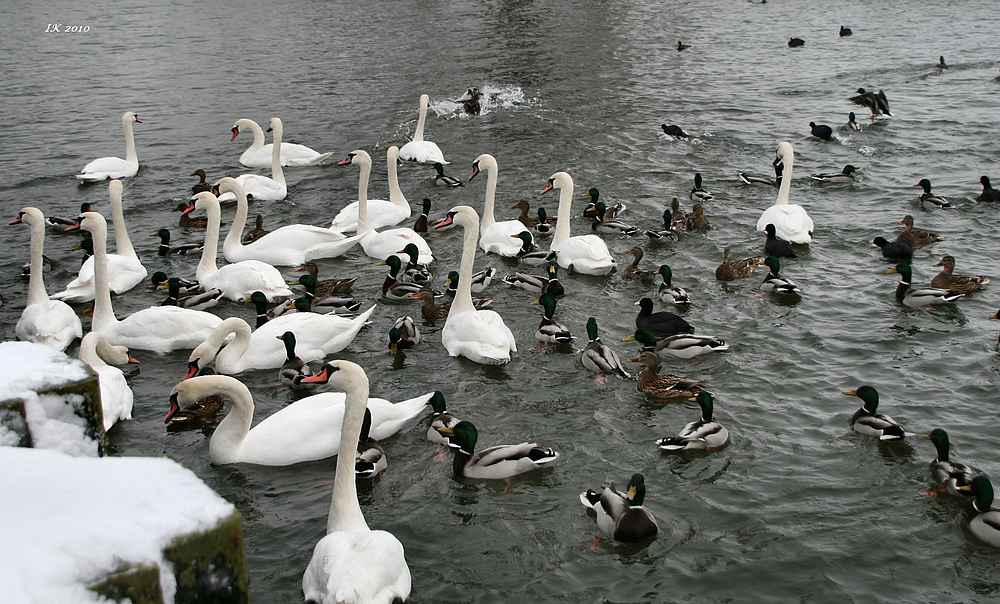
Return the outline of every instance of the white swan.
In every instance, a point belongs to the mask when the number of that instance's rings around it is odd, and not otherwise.
[[[320,314],[309,312],[287,313],[268,321],[252,333],[249,324],[241,318],[232,317],[222,321],[202,342],[197,345],[189,356],[187,377],[191,377],[214,360],[216,372],[224,374],[234,374],[253,369],[280,368],[286,359],[284,344],[280,337],[286,331],[294,332],[296,340],[296,352],[303,361],[308,362],[322,359],[347,347],[355,338],[375,309],[374,305],[366,311],[353,319],[333,314]],[[231,333],[236,335],[229,344],[222,348]]]
[[[399,186],[398,180],[397,169],[399,162],[399,148],[391,145],[386,151],[389,189],[389,200],[375,199],[367,199],[369,214],[369,221],[372,227],[376,229],[395,225],[411,216],[411,209]],[[353,201],[343,208],[334,219],[330,228],[339,231],[356,231],[358,223],[358,201]]]
[[[173,306],[156,306],[136,312],[121,320],[117,319],[113,311],[108,283],[108,266],[106,250],[107,230],[106,221],[100,214],[89,212],[82,215],[81,228],[92,233],[95,261],[95,282],[96,294],[91,329],[101,334],[113,345],[123,345],[133,349],[146,349],[161,353],[172,350],[193,348],[203,341],[222,320],[212,313]]]
[[[115,294],[121,294],[133,288],[146,278],[147,272],[134,250],[128,234],[123,212],[122,200],[123,186],[120,180],[115,179],[109,183],[109,192],[112,221],[115,231],[116,253],[107,255],[109,264],[109,287]],[[63,291],[53,294],[52,298],[70,302],[85,302],[95,299],[94,278],[95,259],[92,255],[80,267],[77,278],[70,282]]]
[[[15,334],[19,340],[38,343],[62,351],[75,339],[83,335],[80,319],[69,305],[59,300],[50,300],[45,288],[42,270],[44,240],[46,223],[41,211],[33,207],[25,207],[10,224],[26,223],[30,228],[30,269],[26,305],[15,327]]]
[[[476,310],[471,295],[471,284],[479,227],[479,218],[474,209],[468,206],[461,205],[453,208],[441,224],[446,227],[449,221],[464,227],[463,249],[457,290],[442,331],[442,342],[450,356],[463,356],[478,363],[487,364],[504,364],[509,362],[511,352],[516,352],[516,344],[512,333],[499,314],[491,310]]]
[[[219,232],[221,219],[221,209],[218,199],[210,192],[201,192],[196,195],[194,204],[189,206],[185,213],[197,208],[206,211],[208,219],[203,250],[196,272],[196,277],[204,291],[219,289],[223,291],[226,298],[236,301],[246,298],[255,291],[262,291],[269,301],[277,297],[287,297],[292,295],[279,271],[269,264],[256,260],[247,260],[218,267],[216,263]]]
[[[427,110],[430,97],[426,94],[421,94],[419,101],[419,114],[418,123],[413,138],[400,149],[399,157],[406,161],[415,161],[419,163],[437,163],[448,164],[438,146],[434,142],[424,140],[423,136]]]
[[[358,242],[359,236],[347,237],[342,233],[326,228],[302,224],[287,225],[270,232],[247,245],[242,244],[243,234],[248,212],[248,203],[246,193],[236,179],[226,177],[219,181],[219,192],[232,193],[237,197],[237,209],[234,221],[223,244],[223,254],[228,261],[258,260],[272,265],[299,266],[314,259],[341,256]]]
[[[381,260],[398,253],[409,243],[414,243],[419,250],[418,262],[425,266],[433,262],[433,255],[426,241],[411,228],[395,228],[380,232],[375,230],[368,218],[367,191],[372,162],[368,153],[362,150],[355,150],[337,165],[357,164],[360,168],[358,194],[358,227],[357,234],[360,238],[360,244],[369,257]]]
[[[78,358],[89,365],[98,374],[101,399],[104,431],[108,430],[120,419],[131,419],[134,396],[121,370],[114,366],[138,362],[130,355],[127,346],[112,346],[102,334],[92,331],[82,338]]]
[[[270,119],[270,129],[274,142],[272,148],[270,165],[272,173],[271,177],[254,174],[243,174],[235,178],[243,188],[247,194],[252,195],[255,200],[262,201],[278,201],[284,199],[287,195],[287,188],[281,164],[280,155],[282,132],[282,123],[280,118],[275,117]],[[228,202],[235,201],[236,197],[233,192],[219,194],[219,202]]]
[[[479,244],[482,249],[487,252],[492,252],[505,257],[516,257],[521,250],[522,241],[516,237],[522,232],[527,230],[523,223],[517,220],[496,221],[494,215],[495,195],[498,176],[498,166],[494,157],[489,154],[481,154],[474,160],[472,173],[469,179],[470,183],[482,170],[487,171],[487,180],[484,209],[481,221],[481,230]]]
[[[788,203],[793,170],[794,154],[792,145],[787,142],[782,142],[777,146],[775,163],[783,162],[784,168],[778,195],[774,204],[763,212],[756,226],[756,231],[764,231],[768,224],[775,224],[776,237],[795,243],[809,243],[815,225],[802,206]]]
[[[343,415],[342,434],[327,525],[327,533],[316,545],[310,562],[303,575],[302,587],[305,600],[322,604],[349,602],[389,603],[405,601],[411,591],[411,579],[402,544],[391,533],[379,530],[373,531],[368,527],[358,502],[353,457],[362,426],[366,402],[369,390],[369,380],[361,367],[345,360],[330,364],[337,369],[331,381],[335,386],[346,390],[346,409]]]
[[[96,159],[90,162],[82,169],[80,174],[74,176],[81,181],[88,182],[98,182],[103,180],[135,176],[139,167],[133,134],[133,122],[142,123],[134,112],[125,112],[122,117],[122,122],[126,145],[126,159],[115,157],[104,157]]]
[[[615,263],[604,241],[596,235],[570,236],[570,224],[574,186],[571,176],[565,172],[557,172],[551,176],[543,193],[556,188],[560,189],[559,206],[556,228],[549,250],[557,252],[557,261],[560,266],[569,270],[591,275],[606,275],[614,269]]]
[[[232,141],[241,132],[241,128],[248,129],[252,132],[253,140],[251,146],[244,151],[239,160],[242,165],[255,168],[266,168],[271,166],[272,160],[273,143],[265,144],[265,133],[255,121],[246,118],[242,118],[236,121],[232,129]],[[290,166],[294,167],[319,165],[332,156],[333,152],[322,154],[304,145],[292,143],[281,143],[280,160],[282,166]]]
[[[253,398],[246,386],[236,378],[223,375],[209,375],[183,380],[172,389],[170,410],[165,421],[209,395],[218,394],[233,400],[233,408],[218,426],[208,448],[213,464],[246,463],[274,466],[282,466],[327,458],[337,454],[341,441],[340,426],[344,411],[344,393],[326,392],[300,399],[274,413],[250,429],[254,412]],[[368,399],[373,419],[371,435],[380,439],[390,437],[408,420],[426,408],[433,393],[427,393],[413,399],[394,404],[384,399]],[[348,460],[353,463],[357,440],[355,434]]]

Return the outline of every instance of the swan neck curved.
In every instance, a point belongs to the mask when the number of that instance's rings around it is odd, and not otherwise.
[[[224,254],[230,255],[238,251],[243,248],[242,240],[248,213],[248,200],[244,189],[234,181],[225,183],[220,188],[220,193],[224,190],[233,192],[237,200],[237,208],[233,223],[230,228],[224,241],[223,246]]]
[[[463,224],[465,231],[463,243],[463,249],[456,294],[449,313],[456,313],[474,311],[475,307],[472,298],[471,281],[474,270],[474,262],[479,232],[478,221],[469,221],[473,224]]]
[[[371,161],[358,161],[360,170],[359,173],[358,198],[358,227],[356,233],[359,235],[374,230],[369,221],[368,214],[367,197],[367,193],[371,169]]]
[[[33,220],[29,223],[30,231],[30,267],[26,306],[43,303],[49,300],[44,284],[43,271],[43,252],[45,228],[43,220]]]
[[[127,163],[138,165],[138,162],[133,132],[133,119],[132,114],[126,114],[123,118],[123,127],[126,145],[126,157],[125,159]]]
[[[778,195],[774,205],[785,205],[789,203],[789,195],[794,161],[794,157],[792,153],[788,153],[781,158],[784,165]]]
[[[409,209],[408,203],[399,185],[397,171],[398,170],[397,163],[399,152],[398,147],[392,146],[387,151],[387,168],[389,187],[389,201],[395,205]]]
[[[113,180],[109,186],[109,192],[112,220],[115,231],[116,254],[138,261],[138,257],[132,245],[128,234],[123,212],[122,191],[121,181]]]
[[[196,278],[200,281],[202,281],[218,271],[217,262],[217,251],[221,218],[221,210],[217,201],[213,203],[206,204],[205,210],[207,215],[207,223],[204,244],[199,264],[196,270]]]
[[[426,95],[422,95],[420,98],[418,123],[412,139],[413,142],[423,141],[424,129],[428,104],[428,99]]]
[[[247,387],[241,382],[235,379],[217,380],[212,379],[211,383],[214,387],[205,389],[204,396],[216,393],[230,399],[233,403],[232,409],[219,424],[210,441],[209,448],[211,460],[216,463],[230,463],[239,461],[239,453],[245,439],[250,430],[254,412],[254,404],[252,395]],[[211,378],[215,376],[204,376]]]
[[[95,296],[91,330],[100,331],[106,327],[117,323],[118,321],[114,314],[110,294],[107,252],[106,248],[107,242],[107,230],[106,223],[102,221],[92,232],[94,255],[94,274]]]
[[[253,137],[253,142],[249,150],[252,151],[256,151],[262,149],[265,144],[265,134],[262,128],[254,120],[246,120],[249,124]]]
[[[340,371],[351,371],[352,379],[345,391],[346,395],[340,445],[337,460],[333,493],[328,517],[327,532],[352,531],[352,532],[369,530],[357,498],[355,467],[355,458],[369,393],[369,380],[362,370],[344,367]]]
[[[252,340],[251,328],[247,322],[237,317],[230,317],[222,322],[212,333],[207,341],[214,351],[218,351],[216,358],[216,363],[220,371],[237,373],[243,369],[242,364],[243,357],[249,348]],[[234,334],[234,339],[219,352],[229,334]]]
[[[560,189],[559,206],[556,228],[550,245],[550,249],[560,244],[570,237],[570,221],[572,209],[572,200],[574,192],[574,187],[572,181],[567,184],[563,182]]]
[[[101,335],[96,332],[89,332],[81,341],[78,356],[79,360],[93,367],[101,366],[106,364],[97,351],[98,343],[103,340],[106,344],[106,340]]]
[[[492,166],[488,164],[484,167],[488,168],[484,210],[481,222],[481,226],[483,231],[496,222],[494,214],[495,202],[495,197],[498,175],[498,167],[493,161]]]
[[[285,188],[286,184],[281,163],[281,153],[282,125],[280,120],[275,119],[273,125],[271,126],[273,143],[272,154],[272,179]]]

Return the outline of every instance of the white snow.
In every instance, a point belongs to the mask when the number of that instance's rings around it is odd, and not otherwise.
[[[122,563],[159,563],[166,602],[171,603],[177,586],[161,552],[175,537],[211,528],[235,510],[190,471],[167,458],[105,458],[75,457],[53,450],[0,447],[0,504],[4,526],[0,534],[0,583],[3,603],[14,604],[44,602],[100,602],[106,600],[85,588],[119,568]]]

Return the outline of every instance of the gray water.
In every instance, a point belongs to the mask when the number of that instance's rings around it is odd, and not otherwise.
[[[454,413],[479,425],[481,447],[533,439],[562,453],[552,467],[505,482],[454,479],[450,461],[425,440],[426,418],[386,441],[388,475],[358,487],[368,525],[390,531],[402,541],[413,578],[412,602],[913,601],[991,601],[999,590],[996,551],[975,541],[959,521],[961,502],[926,495],[925,468],[935,451],[926,440],[885,447],[850,432],[849,419],[860,400],[839,394],[865,383],[879,388],[883,409],[915,434],[942,427],[950,433],[955,455],[989,476],[997,474],[997,322],[996,274],[998,208],[974,202],[982,173],[1000,183],[1000,102],[994,2],[643,2],[519,2],[212,2],[54,3],[45,9],[11,4],[0,28],[6,129],[1,190],[11,220],[25,204],[70,217],[85,200],[108,212],[106,185],[78,185],[72,175],[93,157],[124,154],[119,116],[128,109],[140,114],[134,135],[142,168],[125,186],[126,220],[146,268],[192,277],[197,259],[159,259],[151,232],[169,226],[177,241],[198,240],[202,231],[178,228],[172,208],[188,197],[192,171],[203,167],[212,179],[247,172],[237,162],[250,137],[228,140],[236,118],[283,118],[286,138],[342,158],[354,148],[367,149],[376,161],[370,196],[385,197],[384,150],[413,134],[420,92],[432,97],[425,136],[444,149],[452,176],[467,178],[476,155],[491,152],[500,164],[497,216],[521,198],[555,213],[556,194],[539,195],[552,172],[569,171],[580,193],[596,185],[604,197],[629,204],[624,220],[652,229],[673,195],[688,209],[694,171],[718,199],[704,208],[713,230],[683,234],[677,245],[647,245],[644,238],[604,237],[618,262],[634,244],[645,245],[644,269],[666,263],[695,300],[684,315],[700,332],[721,336],[733,349],[698,361],[666,360],[663,369],[706,381],[732,442],[722,450],[703,454],[663,455],[652,443],[699,415],[694,405],[649,403],[630,381],[595,382],[579,361],[587,317],[597,317],[604,341],[631,358],[634,302],[656,290],[609,277],[561,276],[567,291],[555,315],[578,336],[575,346],[530,351],[541,311],[524,292],[495,282],[487,291],[517,338],[519,351],[507,367],[491,368],[448,357],[440,343],[441,321],[420,326],[428,341],[395,359],[385,350],[385,335],[397,315],[420,313],[416,304],[378,299],[384,272],[359,250],[319,264],[322,276],[359,276],[353,294],[379,306],[369,327],[339,357],[359,362],[371,377],[372,395],[399,401],[432,390],[443,390]],[[187,353],[134,352],[142,363],[129,374],[136,401],[133,418],[110,431],[114,454],[173,456],[237,506],[243,516],[251,586],[257,602],[299,602],[301,575],[325,529],[334,460],[278,468],[209,464],[208,430],[165,431],[169,389],[184,375]],[[740,186],[738,171],[768,174],[777,143],[787,140],[797,149],[791,200],[806,207],[816,224],[815,241],[782,269],[804,289],[799,301],[756,295],[762,273],[724,285],[713,278],[726,244],[740,257],[761,254],[764,239],[753,226],[777,192]],[[944,253],[958,258],[957,273],[990,275],[985,291],[928,312],[902,307],[892,295],[898,281],[870,241],[877,234],[893,239],[905,214],[946,239],[914,254],[915,283],[928,283]],[[636,470],[646,475],[647,506],[660,522],[660,535],[648,544],[588,546],[598,530],[577,500],[580,491],[626,480]],[[289,223],[325,224],[356,194],[357,170],[327,166],[286,170],[290,195],[284,201],[251,205],[270,229]],[[28,231],[21,227],[3,229],[1,336],[12,340],[27,286],[16,275],[27,256]],[[460,202],[482,208],[484,177],[453,191],[434,187],[430,167],[405,165],[399,179],[409,201],[432,198],[435,218]],[[294,400],[270,370],[242,373],[262,418]],[[48,236],[46,250],[57,266],[46,278],[49,292],[59,291],[77,272],[76,237]],[[886,91],[895,117],[874,123],[846,100],[859,86]],[[461,232],[430,235],[437,286],[459,262]],[[496,92],[498,101],[478,117],[466,117],[454,101],[470,86]],[[809,172],[840,170],[847,162],[864,168],[853,186],[818,187],[808,181]],[[934,213],[921,209],[912,185],[926,176],[956,207]],[[120,316],[162,300],[142,285],[113,301]],[[517,263],[480,253],[475,266],[510,273]],[[689,141],[660,138],[660,123],[678,124],[694,136]],[[213,312],[252,319],[252,309],[225,300]],[[833,125],[836,141],[810,138],[809,121]],[[49,22],[91,27],[87,33],[44,33]],[[853,109],[867,129],[858,135],[841,127]],[[577,197],[573,233],[588,229]],[[803,49],[786,48],[791,35],[807,40]],[[854,28],[853,38],[838,37],[840,24]],[[936,69],[939,54],[951,68]]]

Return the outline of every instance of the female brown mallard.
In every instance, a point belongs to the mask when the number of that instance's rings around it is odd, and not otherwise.
[[[263,228],[263,218],[261,214],[258,214],[255,219],[255,227],[245,234],[242,240],[242,245],[247,245],[263,237],[270,232]]]
[[[182,212],[179,222],[179,226],[183,227],[200,228],[206,228],[208,220],[206,216],[198,217],[191,217],[189,213],[182,213],[188,208],[189,204],[187,203],[181,203],[171,212]]]
[[[207,182],[207,173],[202,169],[198,169],[189,176],[199,176],[199,182],[192,186],[192,194],[196,194],[202,192],[210,192],[212,189],[212,185]]]
[[[658,374],[660,361],[656,353],[644,351],[636,359],[629,359],[629,362],[642,363],[644,367],[638,375],[637,388],[640,392],[645,393],[648,397],[660,400],[671,400],[679,398],[696,397],[702,390],[699,386],[701,381],[688,379],[678,375],[669,373]]]
[[[703,208],[701,204],[694,204],[692,211],[686,218],[686,225],[688,230],[710,230],[711,228],[710,224],[703,212]]]
[[[222,395],[214,394],[201,399],[189,406],[174,413],[167,421],[171,426],[184,426],[207,423],[216,423],[215,416],[223,407],[224,399]],[[213,375],[217,373],[210,367],[204,367],[198,371],[198,376]]]
[[[420,298],[422,302],[421,311],[422,316],[426,319],[434,320],[447,317],[450,311],[452,300],[445,301],[442,305],[434,303],[434,295],[433,291],[427,288],[424,288],[408,297]],[[480,310],[488,306],[492,303],[492,299],[486,298],[473,298],[473,303],[476,309]]]
[[[913,231],[912,229],[914,220],[912,215],[906,215],[898,224],[906,225],[904,231],[898,235],[896,241],[906,243],[912,248],[930,244],[942,240],[939,235],[926,231]]]
[[[632,261],[623,271],[623,279],[631,283],[636,280],[651,280],[656,273],[648,270],[639,269],[638,265],[643,257],[643,250],[638,247],[634,247],[629,250],[622,253],[633,257]]]
[[[680,203],[677,197],[673,197],[671,203],[671,228],[676,231],[682,231],[686,229],[687,225],[687,216],[680,208]]]
[[[538,218],[527,215],[530,209],[530,204],[526,201],[522,200],[510,208],[512,210],[516,209],[520,211],[520,215],[516,218],[527,228],[534,228],[539,222]]]
[[[729,247],[724,248],[724,260],[716,270],[715,275],[716,279],[722,281],[729,281],[745,277],[755,271],[758,266],[764,264],[765,257],[755,257],[747,258],[733,262],[731,260],[731,251]]]
[[[306,272],[315,282],[313,289],[313,295],[317,298],[322,298],[350,291],[353,284],[357,281],[358,277],[318,280],[318,266],[312,262],[307,262],[294,272]]]
[[[989,283],[989,278],[981,276],[957,275],[952,274],[955,264],[955,258],[949,255],[945,255],[935,266],[942,266],[942,271],[931,280],[931,287],[955,291],[965,294],[968,294],[979,289],[983,285]]]

